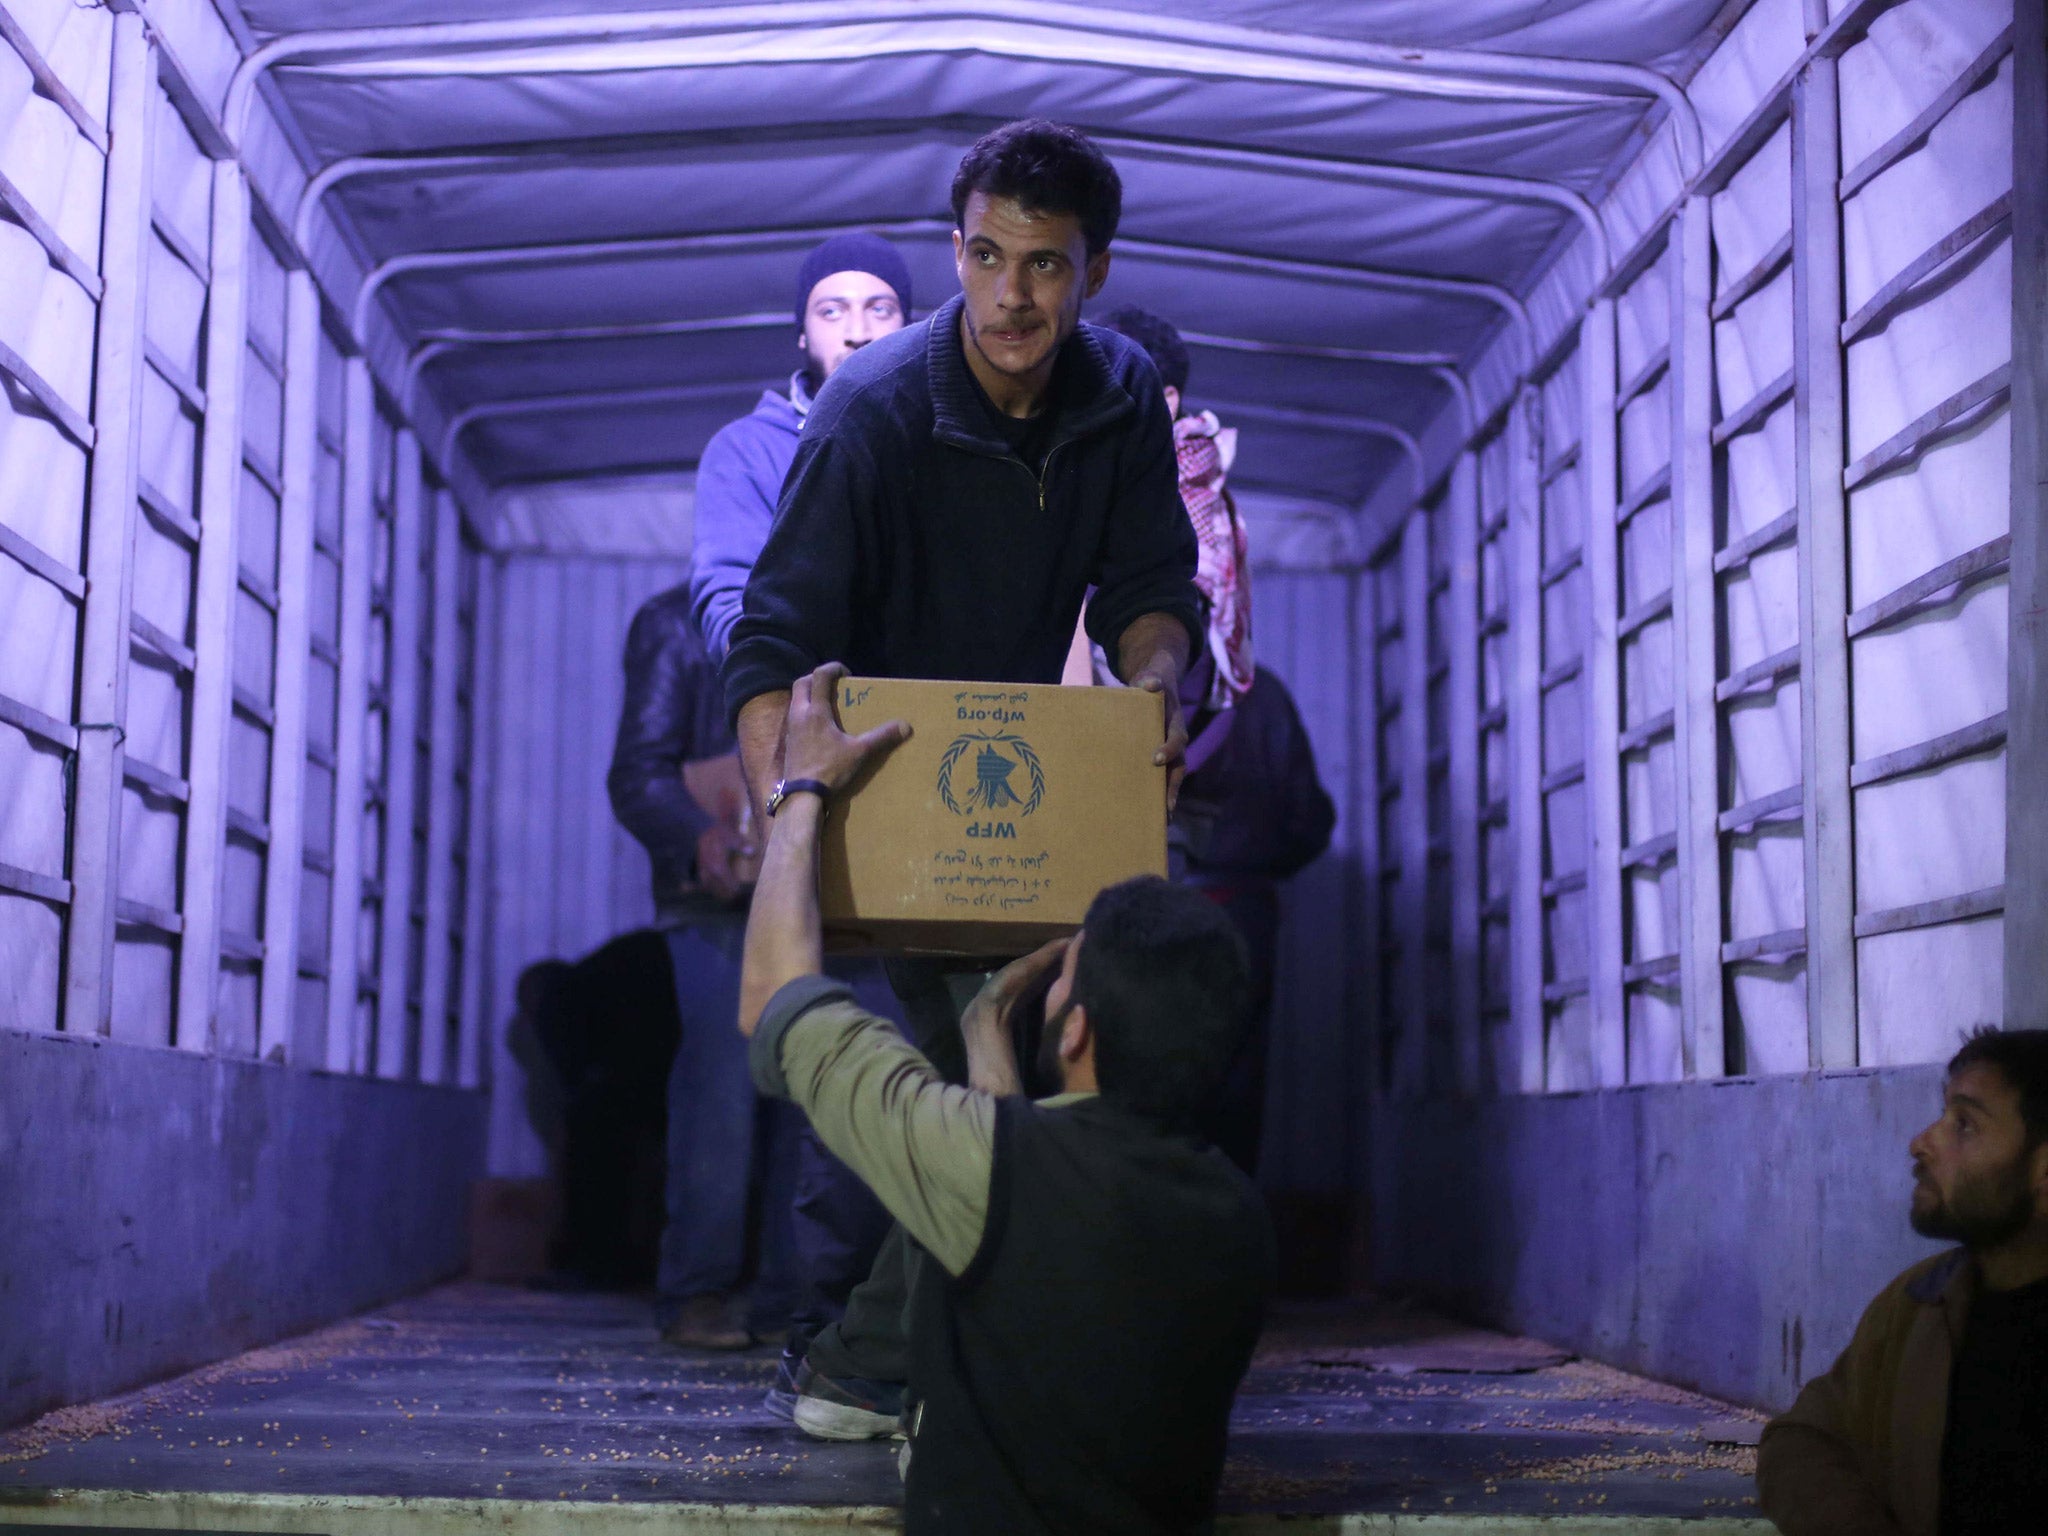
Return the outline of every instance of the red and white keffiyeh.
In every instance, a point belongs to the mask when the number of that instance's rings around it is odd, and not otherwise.
[[[1187,701],[1192,708],[1227,709],[1252,686],[1254,670],[1247,544],[1243,527],[1224,483],[1236,450],[1236,430],[1223,428],[1212,411],[1182,416],[1174,424],[1180,491],[1198,539],[1197,585],[1209,605],[1208,647],[1213,663],[1213,678],[1205,699]]]

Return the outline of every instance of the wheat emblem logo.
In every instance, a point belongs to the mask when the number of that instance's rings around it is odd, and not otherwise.
[[[1042,761],[1028,743],[1016,735],[971,733],[955,738],[940,761],[937,785],[944,806],[956,815],[969,816],[979,813],[1014,812],[1020,819],[1036,810],[1044,798],[1046,783]],[[972,780],[963,793],[956,792],[956,779],[966,778],[959,765],[973,752]],[[1024,770],[1028,787],[1022,794],[1013,779],[1019,767]]]

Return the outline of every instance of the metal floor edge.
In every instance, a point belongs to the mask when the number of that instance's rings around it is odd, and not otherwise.
[[[0,1530],[180,1531],[192,1536],[545,1536],[568,1530],[612,1536],[812,1536],[821,1532],[900,1531],[901,1510],[879,1506],[815,1506],[169,1493],[60,1489],[41,1492],[35,1504],[0,1501]],[[1516,1515],[1364,1513],[1222,1516],[1216,1536],[1548,1536],[1769,1536],[1773,1528],[1763,1519],[1654,1517],[1621,1515]]]

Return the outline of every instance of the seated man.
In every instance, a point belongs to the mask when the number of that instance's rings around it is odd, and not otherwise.
[[[800,1104],[827,1144],[865,1178],[922,1249],[912,1283],[907,1532],[1158,1534],[1209,1529],[1223,1460],[1229,1410],[1257,1337],[1274,1267],[1271,1230],[1256,1191],[1235,1166],[1188,1131],[1206,1113],[1243,1031],[1246,978],[1242,947],[1221,910],[1194,893],[1155,878],[1132,881],[1099,894],[1077,939],[1053,943],[998,973],[962,1018],[971,1086],[948,1085],[901,1035],[820,974],[817,841],[830,802],[867,756],[905,739],[900,722],[850,740],[835,725],[831,694],[844,669],[829,665],[794,684],[787,720],[783,768],[747,936],[739,1016],[759,1085]],[[1055,962],[1042,1039],[1065,1091],[1036,1104],[1023,1097],[1008,1016],[1012,1002]]]
[[[1807,1384],[1791,1410],[1766,1426],[1757,1478],[1764,1511],[1787,1536],[2005,1536],[2042,1530],[2048,1519],[2048,1261],[2048,1030],[1978,1030],[1949,1063],[1943,1114],[1910,1144],[1915,1179],[1910,1218],[1916,1232],[1962,1245],[1915,1266],[1896,1279],[1867,1309],[1849,1346],[1827,1374]]]

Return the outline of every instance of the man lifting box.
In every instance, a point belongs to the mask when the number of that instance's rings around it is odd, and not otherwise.
[[[1186,739],[1177,693],[1190,651],[1203,636],[1194,535],[1179,495],[1170,420],[1157,374],[1142,350],[1118,335],[1079,323],[1080,306],[1107,282],[1122,193],[1115,167],[1082,133],[1050,122],[1015,122],[984,136],[964,156],[953,183],[954,249],[962,293],[925,321],[869,343],[835,372],[810,409],[768,540],[750,577],[723,674],[751,790],[765,826],[778,777],[791,685],[825,661],[867,676],[1056,684],[1088,588],[1090,628],[1125,682],[1163,695],[1167,737],[1154,756],[1175,785]],[[893,1240],[839,1323],[812,1342],[804,1379],[790,1378],[798,1424],[814,1434],[861,1438],[894,1432],[907,1365],[902,1332],[906,1254]],[[953,1081],[965,1072],[956,1013],[968,985],[928,964],[891,968],[918,1046]]]

